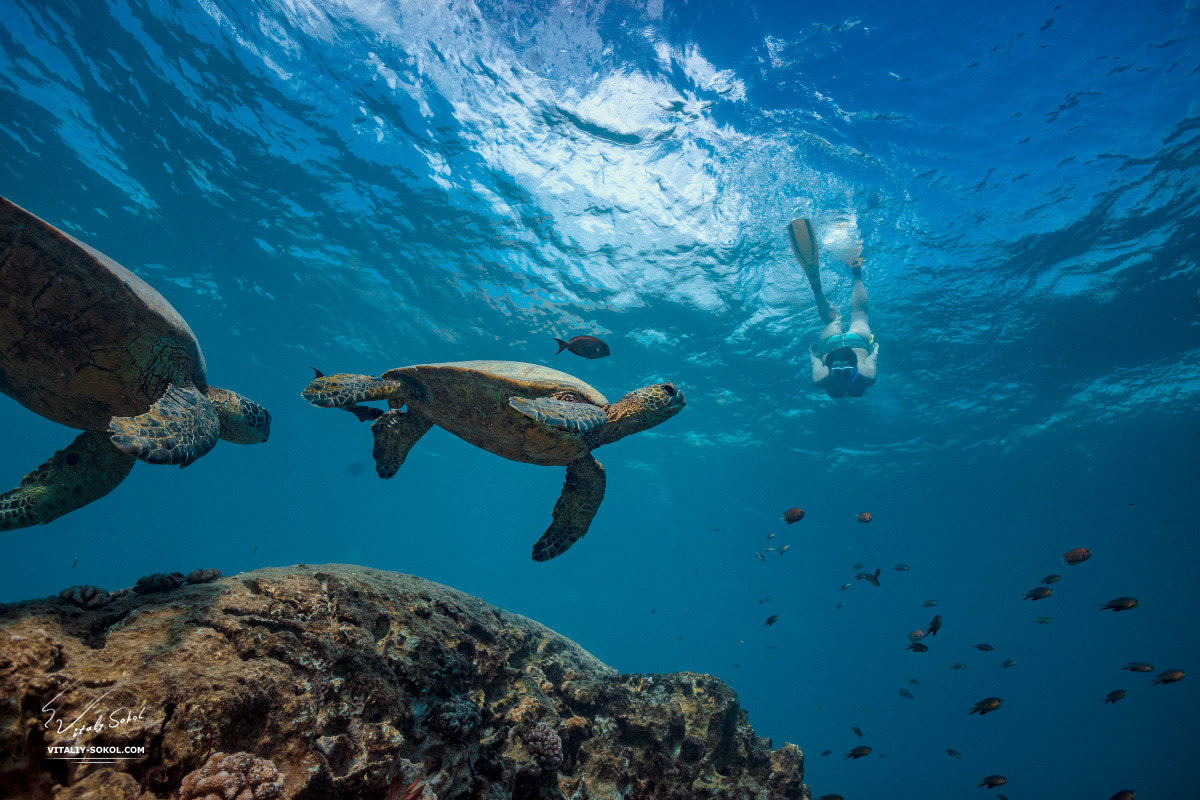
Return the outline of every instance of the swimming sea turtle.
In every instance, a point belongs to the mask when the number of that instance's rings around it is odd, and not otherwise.
[[[0,197],[0,390],[43,417],[83,431],[71,444],[24,478],[18,487],[0,495],[0,531],[47,522],[98,499],[119,485],[138,458],[151,463],[186,465],[208,452],[219,439],[246,444],[266,441],[271,417],[263,407],[231,391],[207,386],[204,359],[194,335],[180,315],[157,291],[119,264],[12,203]]]
[[[685,405],[684,395],[671,383],[655,384],[633,391],[612,405],[594,388],[570,375],[537,364],[482,360],[409,366],[389,370],[380,377],[350,374],[318,375],[301,395],[316,407],[337,407],[355,414],[361,420],[373,419],[374,455],[379,477],[392,478],[417,440],[434,424],[484,450],[517,462],[567,467],[566,480],[552,515],[552,524],[533,547],[533,559],[541,562],[560,555],[585,534],[605,494],[605,472],[591,450],[656,425],[677,414]],[[386,399],[390,409],[387,413],[357,403]]]

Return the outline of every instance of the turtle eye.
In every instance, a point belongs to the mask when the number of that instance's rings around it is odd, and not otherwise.
[[[677,394],[677,390],[671,383],[665,383],[661,385],[668,396],[673,397]]]

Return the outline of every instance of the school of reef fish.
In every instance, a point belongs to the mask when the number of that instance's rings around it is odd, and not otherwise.
[[[912,630],[904,637],[907,649],[918,654],[930,653],[932,647],[924,642],[933,639],[944,626],[943,614],[937,612],[924,627]],[[1053,593],[1052,587],[1064,578],[1059,573],[1042,577],[1037,586],[1025,592],[1023,599],[1034,601],[1048,599]],[[990,696],[975,701],[965,713],[982,717],[1003,708],[1004,698]],[[864,561],[853,564],[854,578],[879,588],[883,569],[878,567],[871,572]],[[1140,602],[1135,597],[1121,596],[1097,605],[1100,610],[1124,611],[1137,608]],[[1075,547],[1062,554],[1061,559],[1069,568],[1083,564],[1092,557],[1091,549]],[[1171,668],[1159,672],[1149,683],[1154,686],[1182,681],[1186,673],[1183,669]],[[1008,784],[1008,777],[998,774],[983,776],[977,787],[992,789]],[[801,507],[792,507],[783,512],[783,522],[792,525],[806,518],[806,512]],[[1156,670],[1152,664],[1135,660],[1119,668],[1131,672],[1150,673]],[[874,751],[869,745],[857,745],[844,754],[846,759],[857,760],[869,755]],[[1104,704],[1113,704],[1123,699],[1127,693],[1125,689],[1114,689],[1101,699]],[[753,554],[761,561],[765,561],[763,551],[783,554],[791,545],[769,546]],[[1137,800],[1134,790],[1119,790],[1109,800]],[[971,646],[983,653],[994,652],[996,648],[989,643],[981,642]],[[909,689],[902,687],[896,693],[905,699],[917,700]],[[897,573],[909,572],[911,565],[900,563],[890,568]],[[864,523],[872,522],[872,513],[863,512],[856,515],[858,521]],[[817,800],[845,800],[841,794],[823,794]],[[780,621],[780,614],[771,614],[764,624],[773,626]],[[1000,663],[1001,669],[1016,667],[1016,659],[1007,659]],[[1052,617],[1040,616],[1033,620],[1041,625],[1054,622]],[[963,755],[955,749],[945,748],[946,755],[960,759]],[[859,726],[851,726],[850,731],[862,739],[865,735]],[[968,668],[964,662],[953,662],[949,668],[959,670]],[[937,607],[937,601],[930,599],[920,605],[924,608]],[[839,589],[846,592],[853,584],[847,581]],[[909,685],[920,686],[917,678],[908,678]],[[823,757],[834,753],[830,748],[818,753]],[[997,800],[1009,800],[1004,794],[996,794]],[[770,602],[771,597],[758,600],[760,605]],[[777,536],[771,532],[766,538],[771,542]],[[838,601],[836,609],[844,608],[844,601]],[[887,754],[877,753],[883,759]]]

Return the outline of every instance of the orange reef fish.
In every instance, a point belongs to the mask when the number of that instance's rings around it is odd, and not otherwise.
[[[1076,565],[1088,560],[1091,556],[1091,551],[1086,548],[1073,548],[1063,555],[1063,560],[1070,565]]]
[[[559,346],[557,353],[567,350],[577,355],[590,359],[597,359],[609,356],[610,352],[609,346],[599,338],[588,335],[578,335],[567,341],[554,337]]]
[[[996,697],[988,697],[974,704],[973,709],[967,713],[972,714],[979,713],[981,716],[998,709],[1003,705],[1003,699]]]
[[[1152,685],[1164,684],[1177,682],[1185,676],[1185,671],[1180,669],[1171,669],[1160,673],[1152,682]]]
[[[868,523],[872,521],[872,517],[871,513],[867,512],[863,512],[857,515],[858,521],[862,523]]]
[[[797,507],[786,510],[783,515],[784,521],[788,524],[792,524],[801,520],[805,517],[805,513],[803,509]]]
[[[1115,612],[1117,611],[1133,609],[1139,605],[1138,599],[1133,597],[1123,596],[1114,599],[1099,607],[1102,609],[1110,609]]]
[[[925,636],[925,631],[920,629],[916,629],[908,634],[908,638],[910,642],[915,642],[919,640]]]
[[[1052,590],[1046,586],[1039,586],[1027,592],[1026,592],[1023,599],[1031,599],[1035,601],[1049,597],[1052,593]]]

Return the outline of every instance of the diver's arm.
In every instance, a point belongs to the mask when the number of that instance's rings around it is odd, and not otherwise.
[[[809,350],[810,355],[812,372],[812,379],[815,384],[819,384],[828,377],[830,373],[828,368],[812,349]]]
[[[864,358],[859,368],[860,377],[873,381],[876,379],[877,357],[880,345],[876,342],[870,353]]]

